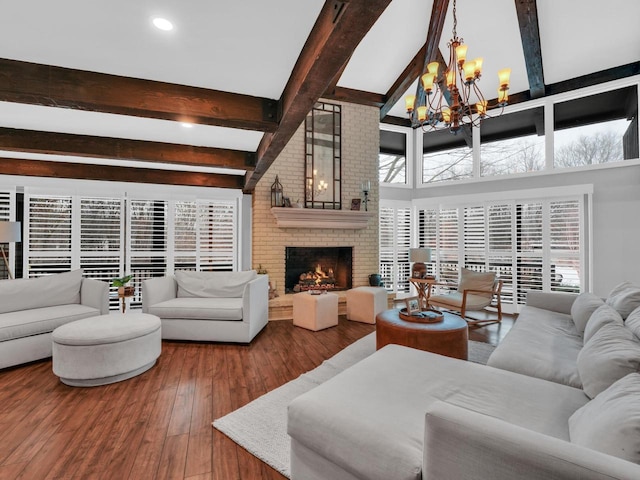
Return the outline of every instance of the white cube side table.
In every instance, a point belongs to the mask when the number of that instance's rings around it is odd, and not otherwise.
[[[338,295],[331,293],[325,293],[317,295],[313,295],[307,292],[302,292],[293,295],[293,324],[313,331],[316,331],[338,325]]]

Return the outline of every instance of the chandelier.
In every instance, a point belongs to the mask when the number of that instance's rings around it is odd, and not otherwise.
[[[405,98],[406,108],[414,123],[419,124],[424,131],[447,128],[455,135],[464,125],[479,126],[482,119],[488,116],[489,111],[500,107],[499,116],[508,102],[509,78],[512,70],[508,68],[498,71],[499,81],[497,103],[489,106],[478,85],[481,76],[483,59],[479,58],[469,61],[466,58],[468,46],[463,43],[463,39],[457,36],[456,0],[453,1],[453,35],[448,44],[449,50],[449,63],[442,76],[439,76],[439,61],[432,62],[427,65],[427,72],[422,75],[420,79],[424,92],[424,98],[419,98],[416,104],[416,95],[410,95]]]

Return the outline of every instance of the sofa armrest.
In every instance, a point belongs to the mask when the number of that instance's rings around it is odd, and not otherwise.
[[[257,275],[259,277],[247,283],[243,293],[243,322],[249,323],[250,340],[254,338],[266,325],[268,321],[268,295],[269,297],[268,275]]]
[[[109,314],[109,284],[105,282],[87,278],[82,279],[80,294],[80,303],[83,305],[98,309],[102,315]]]
[[[425,438],[423,454],[423,480],[460,480],[481,479],[504,480],[521,479],[588,480],[621,479],[630,480],[640,478],[640,466],[624,460],[514,425],[496,418],[443,402],[435,402],[427,412],[425,420]]]
[[[177,282],[173,276],[166,276],[147,279],[142,282],[142,309],[143,313],[147,313],[150,306],[169,300],[176,298],[177,294]]]
[[[527,293],[526,305],[559,313],[570,315],[571,313],[571,307],[577,296],[576,294],[555,292],[545,292],[530,290]]]

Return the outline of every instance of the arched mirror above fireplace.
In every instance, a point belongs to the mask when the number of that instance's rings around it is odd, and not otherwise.
[[[339,105],[316,103],[307,116],[305,122],[305,208],[341,209],[341,110]]]

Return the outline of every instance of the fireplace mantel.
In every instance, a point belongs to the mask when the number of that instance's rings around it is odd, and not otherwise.
[[[327,229],[363,229],[367,227],[370,218],[374,216],[373,212],[345,210],[317,209],[304,208],[271,207],[271,212],[276,220],[277,226],[281,228],[304,228]]]

